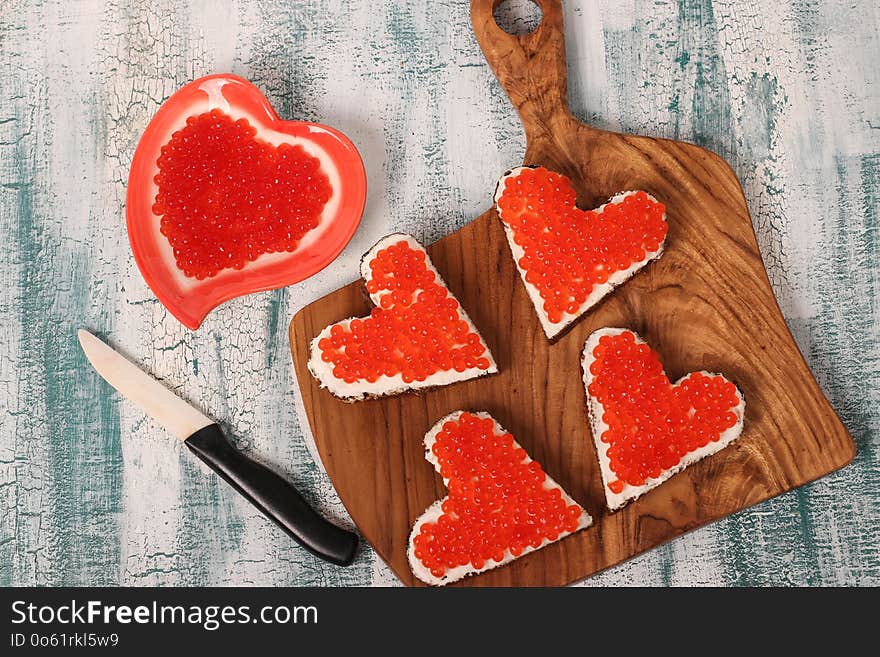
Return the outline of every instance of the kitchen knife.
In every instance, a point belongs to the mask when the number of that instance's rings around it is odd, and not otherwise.
[[[219,425],[183,400],[89,332],[79,329],[78,337],[84,353],[97,372],[118,391],[182,440],[189,449],[265,515],[276,523],[302,546],[319,557],[339,565],[349,565],[353,560],[358,543],[357,536],[330,523],[315,512],[289,483],[276,473],[239,452],[226,438]]]

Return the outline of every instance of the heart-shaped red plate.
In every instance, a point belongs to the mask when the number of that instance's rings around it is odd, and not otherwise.
[[[133,255],[144,278],[163,305],[188,328],[196,330],[211,309],[234,297],[293,284],[313,275],[330,263],[348,243],[362,218],[366,195],[366,175],[360,155],[350,140],[336,129],[315,123],[281,120],[262,93],[248,81],[227,73],[196,79],[172,95],[159,109],[142,135],[132,162],[127,193],[127,227]]]

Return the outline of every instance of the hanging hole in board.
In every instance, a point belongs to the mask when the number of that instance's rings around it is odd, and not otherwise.
[[[534,32],[541,23],[542,13],[540,8],[535,0],[503,0],[492,12],[496,23],[503,31],[515,36],[523,36]]]

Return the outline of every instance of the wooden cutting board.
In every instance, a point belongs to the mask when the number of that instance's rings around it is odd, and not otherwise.
[[[456,409],[486,410],[494,416],[595,519],[595,526],[505,566],[462,581],[463,586],[562,585],[588,576],[700,526],[804,484],[847,464],[856,453],[853,441],[817,385],[783,320],[766,275],[741,186],[729,165],[714,153],[687,143],[600,131],[576,121],[567,106],[562,9],[558,0],[540,0],[544,18],[536,32],[518,38],[502,31],[493,20],[493,0],[472,0],[470,17],[484,54],[521,117],[527,137],[526,163],[541,164],[571,177],[583,208],[594,207],[621,190],[645,189],[666,204],[670,229],[665,254],[604,300],[553,345],[546,340],[511,257],[500,222],[493,209],[428,248],[434,264],[484,336],[501,369],[497,375],[426,392],[348,404],[320,389],[307,368],[310,341],[327,324],[371,310],[360,280],[303,308],[291,321],[290,338],[296,371],[310,425],[326,470],[360,531],[406,584],[418,584],[407,565],[406,548],[411,525],[427,506],[447,493],[424,456],[422,437],[437,419]],[[638,332],[659,352],[673,381],[691,370],[720,371],[739,385],[747,401],[744,433],[738,443],[694,465],[615,514],[606,510],[597,459],[587,423],[579,357],[586,336],[603,326],[626,326]],[[485,190],[490,205],[493,190]]]

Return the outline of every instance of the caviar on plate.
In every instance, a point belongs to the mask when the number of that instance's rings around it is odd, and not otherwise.
[[[428,265],[425,252],[412,246],[404,239],[385,248],[380,249],[369,263],[370,275],[367,281],[367,290],[379,301],[368,317],[334,325],[329,336],[317,341],[322,361],[331,365],[333,376],[348,383],[359,381],[375,382],[379,377],[400,375],[404,383],[424,381],[430,376],[442,371],[463,372],[470,369],[488,370],[491,365],[480,337],[463,317],[458,304]]]
[[[412,540],[415,557],[438,579],[452,569],[468,565],[479,571],[491,562],[501,562],[508,554],[517,557],[529,548],[539,548],[547,541],[553,541],[578,529],[584,509],[566,501],[558,485],[548,486],[549,480],[539,463],[530,459],[524,450],[517,446],[512,435],[501,430],[493,419],[464,412],[457,419],[444,422],[431,447],[442,477],[447,481],[448,496],[442,503],[442,514],[435,522],[424,522]]]
[[[543,302],[543,308],[550,322],[556,324],[562,321],[566,313],[577,316],[596,286],[606,283],[614,272],[626,270],[658,250],[667,233],[668,226],[664,218],[665,206],[640,190],[595,210],[584,211],[576,207],[576,193],[566,177],[542,167],[524,168],[516,175],[505,178],[503,191],[497,201],[500,217],[513,233],[513,240],[524,252],[518,261],[527,282],[536,288]]]
[[[603,408],[602,420],[607,426],[599,440],[608,445],[607,453],[611,469],[618,478],[607,483],[612,493],[620,493],[626,484],[640,486],[677,465],[685,455],[720,439],[722,434],[736,424],[738,419],[735,410],[742,402],[736,386],[722,376],[693,372],[676,384],[672,384],[664,372],[658,354],[647,345],[639,341],[630,330],[614,335],[603,335],[593,350],[594,361],[588,366],[592,378],[587,391]]]
[[[256,129],[244,118],[235,119],[219,109],[188,117],[185,126],[173,133],[157,159],[158,172],[154,178],[157,189],[152,212],[160,218],[160,230],[172,247],[176,265],[185,275],[199,280],[212,277],[227,268],[240,269],[263,254],[294,251],[306,233],[318,226],[323,210],[333,191],[319,161],[297,144],[282,143],[276,146],[258,138]]]

